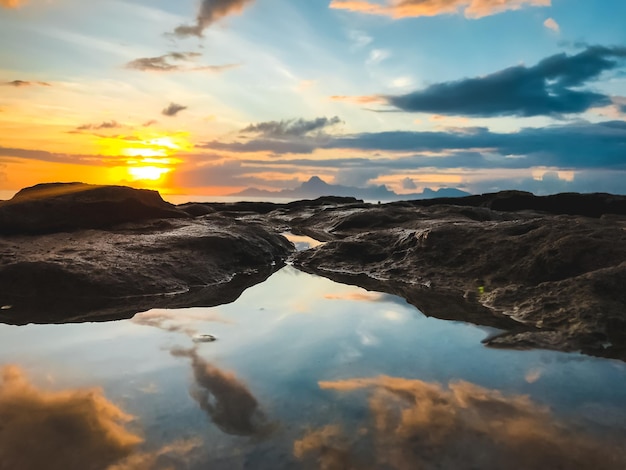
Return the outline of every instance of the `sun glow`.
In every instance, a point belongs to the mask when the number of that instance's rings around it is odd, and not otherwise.
[[[100,140],[102,153],[119,161],[126,157],[120,165],[116,165],[113,174],[116,180],[120,182],[129,181],[144,186],[161,188],[167,184],[165,175],[172,172],[183,161],[175,156],[179,152],[191,149],[193,145],[187,140],[187,135],[182,133],[167,135],[152,132],[140,135],[128,136],[105,137]]]
[[[191,149],[192,145],[189,141],[186,133],[181,133],[169,135],[165,135],[154,133],[128,136],[102,137],[99,142],[103,154],[109,156],[122,156],[134,158],[139,157],[168,157],[178,152]]]
[[[128,167],[128,173],[135,181],[140,180],[157,181],[162,178],[162,176],[172,171],[170,168],[166,168],[154,166],[140,166],[136,167]]]

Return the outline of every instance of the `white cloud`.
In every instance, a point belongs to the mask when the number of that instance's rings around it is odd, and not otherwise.
[[[390,51],[383,49],[374,49],[370,51],[370,53],[366,63],[369,65],[375,65],[380,63],[391,56]]]
[[[557,33],[560,33],[560,25],[552,18],[548,18],[543,23],[545,27]]]

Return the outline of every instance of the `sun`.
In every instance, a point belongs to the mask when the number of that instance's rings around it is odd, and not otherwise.
[[[182,160],[175,155],[189,149],[193,146],[187,139],[187,135],[182,133],[174,134],[164,134],[152,132],[140,135],[109,137],[100,140],[104,154],[111,157],[117,164],[112,169],[111,178],[118,182],[129,182],[145,187],[164,189],[169,179],[164,177],[175,170]]]
[[[128,170],[129,175],[136,181],[137,180],[156,181],[160,180],[163,176],[171,171],[171,168],[166,168],[154,166],[137,166],[135,167],[129,167]]]

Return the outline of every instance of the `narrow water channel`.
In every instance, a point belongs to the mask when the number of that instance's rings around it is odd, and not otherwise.
[[[247,290],[236,302],[218,307],[147,311],[126,322],[15,326],[0,325],[0,366],[4,374],[0,393],[0,417],[9,413],[20,425],[10,439],[0,421],[0,468],[12,459],[22,466],[41,463],[43,469],[68,468],[67,454],[82,458],[86,469],[173,468],[177,469],[386,468],[394,469],[533,468],[621,468],[626,434],[626,363],[558,352],[493,350],[482,346],[481,340],[494,331],[468,324],[427,318],[401,298],[336,283],[287,266],[261,284]],[[19,440],[42,442],[41,456],[19,456]],[[80,418],[91,414],[98,425],[84,426]],[[213,335],[217,341],[203,342],[203,335]],[[58,437],[59,433],[74,437],[69,441]]]

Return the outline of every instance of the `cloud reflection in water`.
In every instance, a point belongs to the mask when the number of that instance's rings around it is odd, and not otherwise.
[[[136,314],[131,321],[136,324],[154,327],[169,332],[180,332],[192,337],[198,333],[198,329],[192,325],[204,322],[217,322],[225,324],[233,324],[233,321],[223,318],[218,313],[212,312],[207,312],[200,309],[186,309],[182,311],[159,309],[155,309]]]
[[[90,470],[173,469],[184,468],[183,463],[185,456],[200,444],[193,440],[174,443],[152,452],[141,452],[139,447],[143,442],[143,438],[125,427],[135,419],[107,399],[100,388],[51,391],[38,389],[27,380],[21,368],[14,366],[5,366],[1,371],[0,394],[0,470],[58,470],[79,469]]]
[[[300,459],[315,457],[321,469],[377,468],[408,469],[440,469],[479,468],[483,470],[494,470],[504,468],[527,469],[550,468],[579,469],[600,468],[608,470],[626,468],[626,456],[622,446],[594,438],[589,434],[560,422],[549,410],[520,395],[507,395],[463,381],[452,382],[446,387],[439,384],[407,379],[382,376],[376,378],[358,379],[319,383],[320,388],[346,393],[366,390],[369,394],[369,420],[366,427],[349,439],[337,424],[312,431],[294,443],[294,455]],[[370,467],[362,462],[371,462]]]

